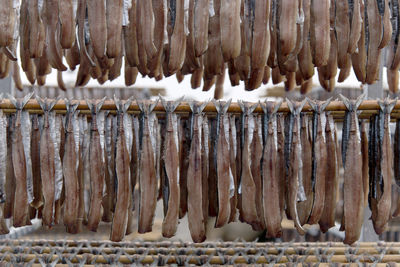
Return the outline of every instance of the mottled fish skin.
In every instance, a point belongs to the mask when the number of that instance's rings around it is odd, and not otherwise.
[[[129,201],[131,193],[131,184],[129,173],[129,154],[127,148],[125,135],[123,123],[123,115],[121,111],[119,111],[118,118],[118,132],[116,148],[116,157],[115,162],[116,174],[118,181],[117,194],[117,198],[112,224],[112,228],[110,238],[111,241],[118,242],[124,238],[127,226],[128,218],[128,213]],[[138,227],[143,227],[140,223]],[[139,233],[143,229],[139,228]],[[154,159],[153,155],[150,157]],[[154,193],[154,197],[156,192],[151,192]],[[151,224],[150,229],[151,231]]]
[[[234,195],[231,197],[230,202],[230,208],[231,206],[229,222],[233,222],[236,221],[237,208],[238,196],[237,189],[239,185],[238,176],[236,157],[237,153],[239,153],[237,147],[236,143],[238,142],[237,134],[236,130],[235,115],[231,114],[229,118],[230,123],[229,132],[229,143],[230,167],[232,172],[234,183],[235,188],[234,191]]]
[[[286,172],[284,151],[285,149],[284,123],[283,119],[284,119],[282,114],[277,114],[277,164],[278,168],[277,169],[277,173],[279,184],[279,196],[280,210],[281,216],[284,216],[285,211],[286,197]]]
[[[102,214],[101,206],[103,194],[104,180],[105,171],[102,156],[102,150],[100,140],[100,134],[98,130],[97,121],[97,106],[102,104],[89,104],[92,105],[92,118],[90,134],[89,156],[90,168],[90,188],[91,188],[89,212],[88,217],[88,229],[91,231],[97,231],[98,226],[101,220]]]
[[[210,168],[210,147],[209,128],[209,124],[208,119],[205,115],[203,118],[202,135],[202,156],[201,154],[202,160],[202,200],[203,204],[202,207],[203,211],[203,215],[205,227],[207,227],[209,203],[208,195],[209,193],[209,182],[208,180]],[[232,212],[231,210],[231,214],[232,216]],[[232,201],[231,204],[232,206]],[[235,207],[236,209],[236,204]]]
[[[179,216],[179,205],[180,201],[179,199],[180,195],[179,188],[179,162],[173,159],[179,159],[178,148],[178,144],[176,144],[175,136],[177,133],[177,124],[174,125],[173,117],[173,113],[176,107],[176,104],[172,102],[162,102],[167,112],[166,133],[165,131],[163,159],[165,171],[165,175],[166,183],[168,183],[168,196],[167,211],[164,217],[162,225],[162,235],[165,237],[171,237],[175,235],[177,229]],[[179,105],[179,102],[176,103]]]
[[[151,119],[150,115],[152,111],[152,108],[146,104],[143,104],[142,111],[143,121],[141,133],[142,134],[140,158],[139,193],[139,207],[138,230],[139,233],[151,232],[152,228],[157,199],[157,195],[158,187],[157,189],[156,165],[154,157],[154,152],[151,140],[150,122],[148,121]]]
[[[191,103],[192,115],[192,135],[189,156],[189,161],[187,181],[188,195],[188,216],[189,228],[192,239],[196,243],[205,241],[206,237],[204,218],[202,208],[203,204],[202,199],[202,172],[201,143],[201,118],[202,114],[201,113],[205,105],[198,103]]]
[[[345,238],[344,243],[351,245],[359,239],[364,213],[364,197],[363,188],[362,165],[362,160],[361,147],[357,114],[357,109],[364,97],[362,94],[356,101],[351,101],[341,96],[350,114],[349,137],[345,154],[346,156],[344,164],[344,210],[345,232]]]
[[[180,125],[179,145],[180,153],[179,151],[180,157],[180,174],[179,172],[180,182],[179,184],[180,188],[180,203],[179,218],[183,218],[187,212],[187,173],[189,161],[188,162],[190,146],[190,142],[187,129],[190,127],[187,120],[182,119]]]
[[[326,114],[326,125],[325,130],[326,142],[326,146],[327,154],[329,159],[326,161],[326,165],[325,196],[324,207],[319,223],[321,229],[324,233],[328,231],[331,227],[335,226],[336,207],[337,201],[337,190],[339,186],[339,180],[337,162],[337,156],[335,136],[335,129],[334,125],[333,116],[329,114]]]
[[[217,180],[216,157],[215,149],[211,149],[216,146],[217,126],[217,122],[214,118],[213,120],[210,120],[211,131],[210,138],[210,146],[209,163],[209,167],[208,190],[209,188],[208,195],[208,199],[209,205],[208,210],[208,214],[211,218],[217,216],[218,212],[218,203]]]
[[[34,201],[30,205],[36,209],[37,209],[43,205],[43,199],[42,186],[40,166],[40,131],[39,127],[38,114],[33,114],[32,117],[32,122],[31,145],[31,153],[32,171],[33,183]]]
[[[227,224],[230,216],[230,171],[231,173],[230,165],[229,144],[228,140],[229,136],[226,136],[225,126],[225,120],[227,120],[226,110],[229,106],[231,101],[226,102],[228,103],[220,102],[214,102],[218,112],[217,129],[217,135],[216,146],[213,148],[216,149],[217,177],[218,199],[218,213],[215,225],[216,228],[219,228]],[[229,122],[228,125],[229,128]]]
[[[264,132],[265,140],[262,163],[263,195],[262,193],[263,201],[263,218],[267,231],[267,237],[280,237],[282,233],[281,225],[282,215],[280,204],[280,191],[278,171],[279,165],[277,165],[277,147],[276,116],[275,112],[280,105],[280,103],[273,104],[266,102],[263,107],[264,111],[264,116],[269,116],[266,132]]]
[[[184,4],[184,0],[176,0],[176,14],[175,23],[173,31],[170,42],[169,60],[168,65],[168,70],[171,74],[176,72],[181,69],[184,62],[185,57],[186,53],[186,36],[184,26],[185,24],[184,19],[185,15]]]

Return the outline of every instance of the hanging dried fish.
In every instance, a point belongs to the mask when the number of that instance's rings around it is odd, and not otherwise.
[[[218,113],[217,122],[217,130],[216,145],[213,152],[216,156],[217,177],[218,199],[218,215],[216,220],[215,227],[218,228],[223,226],[228,223],[230,215],[230,201],[231,193],[230,195],[233,179],[232,174],[230,166],[229,143],[229,118],[226,113],[231,103],[231,100],[224,102],[218,102],[214,100],[214,104],[216,108]]]
[[[106,7],[106,1],[90,0],[86,0],[87,4],[87,15],[91,42],[93,49],[94,55],[96,56],[97,60],[101,66],[105,66],[106,64],[105,60],[107,43],[108,30],[107,26]],[[114,27],[112,30],[116,30]]]
[[[235,115],[230,114],[229,119],[229,125],[230,123],[229,132],[229,142],[230,148],[229,146],[230,164],[231,172],[233,177],[234,185],[234,192],[230,199],[230,215],[229,222],[232,222],[236,221],[237,208],[238,198],[238,168],[236,160],[238,152],[237,130],[236,128]],[[204,135],[207,135],[207,139],[203,138],[208,141],[208,127],[207,128],[207,134],[204,129]],[[207,144],[206,142],[203,143]],[[207,127],[208,123],[207,121]],[[207,170],[208,173],[208,167]]]
[[[186,49],[186,44],[187,26],[185,22],[185,6],[186,0],[174,0],[170,3],[175,2],[176,7],[175,5],[172,9],[172,3],[171,6],[171,17],[173,32],[170,39],[169,57],[168,68],[168,72],[171,74],[176,73],[180,69],[181,69],[185,59]]]
[[[48,227],[52,227],[54,220],[55,187],[55,161],[54,163],[55,155],[54,140],[53,140],[51,132],[49,119],[50,113],[57,101],[50,102],[46,99],[42,100],[39,98],[37,98],[38,102],[40,103],[41,107],[44,112],[43,127],[41,134],[40,141],[40,160],[42,184],[44,203],[42,214],[42,224]]]
[[[344,130],[346,133],[346,144],[342,153],[344,153],[343,161],[344,171],[344,214],[345,234],[346,232],[344,243],[347,244],[351,244],[355,242],[359,239],[364,212],[364,202],[362,168],[362,163],[361,146],[359,134],[359,129],[357,114],[357,110],[365,96],[363,95],[359,96],[356,100],[350,100],[340,95],[348,111],[349,117],[346,128]]]
[[[67,112],[65,120],[65,148],[63,160],[63,169],[65,188],[65,192],[66,196],[64,208],[64,223],[67,228],[67,232],[77,233],[77,225],[79,201],[79,191],[84,189],[79,188],[78,173],[77,174],[78,166],[77,146],[75,138],[74,121],[76,118],[76,110],[79,104],[73,104],[66,100],[67,106]]]
[[[368,152],[369,152],[368,134],[366,128],[366,123],[363,121],[361,121],[360,125],[361,145],[361,149],[363,161],[363,171],[362,169],[363,174],[363,178],[364,198],[364,203],[366,207],[368,203],[369,187],[369,156]]]
[[[339,181],[337,161],[337,156],[335,136],[336,130],[334,124],[333,115],[326,113],[326,122],[325,133],[326,145],[327,157],[329,158],[326,162],[325,190],[324,208],[319,222],[319,224],[322,232],[327,232],[329,228],[334,227],[335,225],[336,210],[337,198],[337,190],[339,186]]]
[[[280,192],[278,170],[279,166],[277,163],[277,150],[278,146],[277,141],[277,120],[276,113],[281,105],[281,101],[276,103],[266,102],[261,104],[264,112],[263,127],[264,148],[261,168],[262,172],[263,186],[263,192],[262,196],[263,200],[263,218],[267,231],[267,237],[281,237],[281,226],[282,216],[281,218],[280,195],[284,192]]]
[[[0,157],[0,234],[8,234],[9,230],[7,225],[5,221],[5,217],[4,208],[8,192],[6,192],[7,158],[7,154],[12,151],[7,151],[7,118],[1,109],[0,114],[0,152],[1,150]]]
[[[140,169],[139,180],[139,207],[138,230],[139,233],[151,232],[157,200],[157,183],[155,155],[151,139],[151,135],[153,134],[152,122],[155,115],[153,111],[159,100],[151,104],[143,102],[139,102],[138,104],[142,113],[141,117],[140,144],[140,163],[139,171]]]
[[[241,181],[239,187],[239,193],[241,196],[241,203],[240,216],[243,221],[249,224],[256,230],[261,230],[262,228],[261,220],[258,216],[255,191],[256,191],[256,185],[252,175],[250,158],[251,156],[250,145],[253,138],[255,120],[253,114],[254,109],[258,106],[257,104],[251,105],[245,102],[238,102],[242,110],[241,127],[241,150],[242,154],[241,157],[242,161],[241,166]]]
[[[165,202],[167,206],[162,226],[162,233],[164,237],[171,237],[175,235],[177,228],[179,216],[180,193],[179,182],[179,162],[175,160],[179,158],[178,150],[179,152],[178,131],[178,118],[174,111],[180,103],[182,99],[172,102],[173,101],[168,102],[161,98],[161,100],[167,114],[166,131],[164,141],[164,150],[163,155],[164,159],[165,185],[163,196],[166,199]]]
[[[90,207],[88,217],[88,229],[92,231],[97,231],[98,224],[99,224],[102,216],[101,211],[101,204],[103,195],[104,177],[105,173],[104,164],[104,158],[102,146],[101,141],[104,147],[104,138],[102,141],[101,138],[102,133],[101,133],[99,128],[98,128],[101,124],[102,119],[104,119],[104,114],[100,112],[102,106],[105,100],[105,97],[101,101],[93,102],[86,101],[91,111],[92,119],[90,133],[89,159],[90,165],[90,186],[91,190],[90,199]]]
[[[7,161],[6,168],[6,179],[5,184],[6,196],[4,208],[4,218],[8,219],[12,217],[12,213],[14,208],[15,190],[16,182],[15,178],[14,171],[12,156],[12,149],[13,139],[12,141],[15,125],[15,119],[16,119],[14,115],[10,115],[7,119],[8,120],[7,127],[7,156],[6,163]]]
[[[288,165],[287,181],[289,185],[287,189],[287,209],[290,216],[294,221],[295,226],[298,232],[302,235],[306,232],[301,225],[299,219],[297,209],[297,200],[303,201],[305,200],[302,176],[301,152],[300,125],[300,114],[302,109],[306,102],[304,99],[303,102],[297,103],[292,103],[291,101],[287,100],[288,105],[290,110],[292,119],[290,121],[291,128],[289,129],[291,137],[289,139],[290,145],[289,149],[285,146],[285,152],[290,156],[286,158],[289,160]]]
[[[16,18],[14,10],[15,1],[13,0],[7,0],[2,3],[2,4],[0,8],[0,18],[1,18],[0,22],[1,26],[0,35],[0,47],[4,47],[8,46],[12,44],[14,40],[14,26],[16,22]]]
[[[385,229],[390,218],[391,202],[391,188],[393,172],[392,161],[392,150],[389,124],[390,120],[390,114],[398,99],[390,102],[388,98],[383,101],[378,100],[383,116],[383,120],[379,127],[383,127],[383,129],[378,130],[383,133],[379,144],[381,146],[380,160],[379,168],[380,168],[381,177],[379,181],[379,188],[377,191],[377,197],[371,199],[372,211],[372,220],[375,231],[377,234],[381,234]]]
[[[63,1],[59,1],[59,11],[60,33],[60,42],[61,46],[63,49],[67,49],[71,48],[74,44],[75,40],[75,15],[76,15],[74,11],[74,0],[65,0]],[[87,10],[90,12],[90,8]],[[97,1],[100,2],[102,1]]]
[[[226,0],[221,0],[220,14],[219,19],[220,19],[221,39],[221,47],[224,59],[225,62],[235,58],[239,56],[241,48],[240,33],[240,13],[241,1],[239,0],[230,1]],[[269,1],[268,0],[264,1],[256,1],[259,2],[266,8],[260,8],[258,13],[261,13],[261,18],[257,17],[259,22],[258,26],[261,26],[261,24],[265,27],[263,30],[269,38],[269,31],[268,26]],[[269,43],[269,39],[266,38],[265,42]],[[263,25],[260,20],[261,20],[265,23]],[[270,50],[267,50],[267,56]],[[259,54],[260,58],[263,57]],[[195,2],[201,2],[200,0]],[[265,12],[266,9],[268,12]],[[264,49],[260,51],[264,51]],[[263,36],[259,37],[262,38]]]
[[[326,106],[330,103],[331,99],[330,99],[325,102],[308,101],[312,107],[314,111],[313,118],[313,145],[312,150],[313,154],[312,175],[312,186],[314,194],[313,207],[309,218],[308,219],[308,224],[314,224],[318,223],[321,217],[324,208],[325,194],[325,188],[327,169],[327,163],[328,159],[326,141],[325,128],[326,123],[325,110]]]
[[[123,4],[124,0],[106,0],[106,10],[107,32],[107,48],[106,53],[109,58],[118,58],[122,52],[121,50],[122,44],[121,46],[122,30]]]
[[[311,14],[310,37],[312,50],[314,63],[316,67],[322,67],[328,63],[330,47],[331,43],[330,38],[330,0],[321,0],[317,1],[312,1],[311,6]]]
[[[196,57],[200,57],[202,55],[207,51],[208,47],[208,40],[209,20],[209,16],[214,16],[213,4],[213,0],[206,0],[202,1],[195,1],[194,14],[194,33],[195,55]]]

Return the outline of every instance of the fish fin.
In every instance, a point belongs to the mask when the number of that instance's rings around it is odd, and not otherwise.
[[[215,100],[217,99],[212,99],[212,101],[217,111],[217,113],[220,113],[221,112],[221,108],[222,104],[221,106],[221,101]]]
[[[304,99],[306,99],[308,103],[311,107],[313,110],[314,111],[318,111],[318,104],[313,100],[307,97]]]
[[[339,96],[341,99],[344,105],[346,106],[347,110],[351,111],[352,110],[352,106],[349,99],[344,96],[341,94],[339,94]]]
[[[176,100],[172,102],[171,108],[172,108],[171,112],[174,112],[179,105],[180,105],[184,98],[184,96],[181,97]]]
[[[34,92],[32,92],[28,94],[23,98],[21,105],[21,109],[23,109],[27,102],[31,99],[34,94]]]
[[[154,108],[158,105],[159,100],[158,98],[155,102],[149,105],[149,110],[148,111],[149,113],[153,112]]]
[[[302,102],[300,102],[300,103],[296,108],[296,113],[299,114],[300,114],[303,108],[307,102],[306,98],[305,100],[304,98]]]
[[[241,108],[242,112],[245,113],[246,109],[246,107],[245,102],[244,102],[241,100],[239,100],[238,103]]]
[[[122,106],[121,100],[114,94],[114,100],[116,107],[119,112],[122,111],[123,107]],[[143,111],[141,107],[140,109]],[[140,105],[139,106],[140,108]]]
[[[331,103],[332,99],[332,97],[331,97],[324,102],[323,103],[321,107],[321,110],[322,112],[325,111],[326,107]]]
[[[223,111],[222,110],[223,114],[226,114],[229,108],[232,101],[232,99],[230,99],[224,104]]]
[[[17,108],[18,104],[17,99],[16,101],[15,97],[10,94],[7,93],[7,95],[6,93],[7,97],[13,105]]]
[[[356,99],[354,107],[354,110],[357,110],[361,104],[366,98],[366,94],[364,93],[362,94]]]
[[[48,111],[51,111],[54,107],[56,104],[61,98],[59,95],[56,99],[49,101],[48,105],[47,109],[48,107]]]
[[[290,112],[290,113],[294,113],[295,111],[293,103],[287,98],[286,97],[286,102],[289,108]]]
[[[191,101],[190,103],[189,101],[189,105],[192,112],[193,114],[195,111],[195,106],[196,108],[195,101]]]
[[[200,106],[199,104],[199,112],[198,110],[199,113],[203,112],[204,108],[208,105],[209,101],[207,101],[203,102]]]
[[[272,112],[272,114],[276,114],[281,106],[281,105],[283,101],[283,99],[279,99],[278,101],[274,103],[274,108]]]
[[[249,107],[248,114],[249,114],[253,113],[256,108],[257,108],[259,103],[256,103],[254,104]]]
[[[390,102],[387,108],[388,109],[388,113],[391,113],[397,103],[397,97],[392,101]]]
[[[105,96],[105,97],[101,99],[97,104],[96,102],[96,113],[99,113],[104,103],[107,98],[107,96]]]
[[[266,114],[268,113],[268,106],[269,108],[268,102],[266,99],[265,102],[263,102],[259,101],[259,104],[262,109],[265,115]]]
[[[36,95],[35,97],[40,106],[43,111],[46,111],[47,109],[46,104],[46,100],[44,100],[40,97]],[[16,106],[15,103],[14,105]]]
[[[133,101],[133,100],[134,99],[132,95],[131,97],[127,99],[123,105],[123,112],[126,113],[131,105]]]
[[[85,100],[91,113],[95,113],[95,107],[94,102],[93,104],[90,100],[86,99]]]

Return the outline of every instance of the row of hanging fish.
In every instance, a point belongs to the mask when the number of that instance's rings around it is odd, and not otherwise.
[[[105,99],[86,102],[90,109],[90,117],[77,111],[77,102],[66,100],[66,115],[58,114],[52,109],[58,100],[36,98],[44,113],[40,115],[31,113],[23,107],[33,95],[28,95],[23,99],[10,98],[17,113],[7,114],[0,111],[0,233],[5,235],[9,231],[4,220],[12,218],[13,227],[27,226],[32,218],[41,218],[44,226],[50,228],[56,224],[65,224],[67,233],[79,233],[84,227],[95,232],[101,221],[112,222],[110,240],[119,241],[134,231],[136,218],[138,233],[152,232],[157,201],[162,199],[164,215],[161,234],[167,238],[175,235],[180,220],[186,215],[191,236],[196,243],[206,240],[207,220],[214,216],[216,229],[237,220],[251,225],[255,231],[266,230],[267,237],[276,238],[282,235],[282,221],[285,216],[292,221],[300,234],[305,234],[305,224],[318,224],[323,232],[335,226],[339,187],[339,167],[344,167],[343,211],[340,229],[345,231],[345,243],[352,244],[359,239],[365,207],[369,205],[375,230],[379,235],[383,232],[389,220],[400,214],[400,201],[391,201],[392,190],[398,191],[400,173],[399,164],[400,121],[397,121],[393,152],[389,125],[391,112],[396,101],[380,101],[381,111],[371,117],[368,132],[366,120],[359,120],[357,110],[364,97],[353,100],[342,98],[347,109],[343,125],[342,143],[340,147],[333,115],[325,111],[330,101],[321,102],[307,99],[301,102],[287,101],[290,113],[278,112],[282,101],[255,103],[239,102],[242,111],[240,115],[227,112],[231,102],[213,101],[218,113],[206,114],[202,111],[208,102],[190,102],[190,115],[174,112],[182,100],[170,101],[161,98],[166,116],[157,116],[154,110],[159,101],[137,101],[141,114],[128,112],[132,100],[121,101],[116,98],[117,115],[101,109]],[[307,100],[314,112],[301,112]],[[263,111],[262,115],[253,112],[260,104]]]
[[[372,85],[379,77],[380,62],[384,60],[390,90],[396,93],[398,89],[400,60],[399,36],[400,12],[398,0],[213,0],[162,0],[158,1],[118,0],[114,1],[82,0],[5,0],[0,9],[0,77],[6,77],[11,68],[17,88],[22,88],[17,59],[19,43],[19,63],[31,84],[43,85],[52,68],[57,70],[59,88],[66,89],[62,76],[63,70],[79,68],[74,86],[79,87],[87,84],[91,78],[97,79],[100,84],[119,77],[124,62],[125,83],[129,86],[135,83],[138,73],[158,80],[175,74],[179,82],[186,75],[191,74],[191,84],[193,88],[199,88],[203,79],[203,90],[208,91],[215,83],[217,99],[222,96],[225,73],[227,68],[232,86],[238,86],[240,81],[244,81],[247,90],[253,90],[269,82],[271,76],[274,84],[284,81],[286,90],[300,86],[303,94],[312,89],[312,78],[316,72],[322,87],[329,91],[333,90],[337,81],[342,82],[348,77],[352,67],[360,83]],[[382,52],[384,47],[388,48],[385,59]]]

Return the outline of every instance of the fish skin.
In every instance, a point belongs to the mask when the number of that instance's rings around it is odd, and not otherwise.
[[[282,114],[277,114],[277,164],[278,168],[277,169],[277,173],[279,184],[279,197],[280,211],[281,217],[284,216],[285,211],[286,193],[286,176],[285,169],[286,169],[285,165],[284,150],[285,144],[284,129],[284,125],[283,118]]]
[[[165,237],[171,237],[175,235],[177,229],[179,217],[179,205],[180,201],[179,180],[179,162],[173,159],[179,159],[178,148],[175,139],[175,134],[177,134],[177,125],[173,125],[173,113],[175,109],[175,103],[165,103],[163,100],[163,105],[167,112],[167,119],[165,136],[164,141],[164,150],[163,157],[165,172],[165,179],[167,179],[168,187],[168,201],[167,206],[168,208],[163,220],[162,227],[162,235]],[[179,102],[176,103],[179,105]]]
[[[67,49],[71,48],[74,44],[75,40],[75,19],[73,9],[73,0],[62,0],[64,1],[59,1],[59,19],[61,27],[60,38],[60,42],[61,46],[63,49]]]
[[[277,1],[278,5],[278,14],[276,19],[278,20],[277,24],[278,28],[278,49],[283,58],[285,58],[295,49],[297,37],[297,28],[296,21],[298,9],[298,1],[288,0],[280,0],[282,1]]]
[[[195,1],[194,22],[194,34],[195,56],[200,57],[207,51],[208,47],[208,40],[209,18],[209,0],[205,0],[201,1]]]
[[[67,70],[66,66],[62,62],[61,48],[59,42],[59,38],[57,34],[57,30],[59,26],[59,0],[44,0],[45,17],[46,37],[47,37],[46,42],[46,47],[49,63],[52,67],[61,71],[65,71]]]
[[[123,27],[123,33],[125,48],[125,58],[128,63],[131,67],[137,67],[139,64],[138,46],[137,25],[137,17],[136,19],[137,13],[136,9],[137,5],[137,0],[132,0],[132,6],[130,10],[129,11],[129,19],[130,23],[127,26]]]
[[[157,200],[157,195],[158,187],[157,189],[156,164],[154,158],[154,150],[151,141],[149,124],[150,114],[152,110],[146,105],[141,107],[143,119],[142,140],[142,145],[140,155],[140,159],[139,192],[139,207],[138,230],[139,233],[151,232]]]
[[[106,9],[107,31],[107,44],[106,53],[108,58],[118,58],[122,52],[121,48],[122,28],[122,20],[123,4],[123,0],[106,0]],[[147,2],[149,1],[144,1]]]
[[[29,54],[31,58],[37,58],[41,57],[44,49],[46,36],[45,35],[45,27],[42,19],[39,13],[38,6],[38,0],[30,0],[32,1],[27,1],[28,5],[28,16],[29,34]],[[24,46],[26,49],[25,45]]]
[[[393,70],[389,68],[387,70],[387,78],[389,90],[394,94],[395,94],[398,92],[399,86],[399,74],[398,70],[395,69]]]
[[[337,199],[337,190],[339,186],[339,180],[337,162],[337,156],[335,136],[335,128],[330,126],[334,126],[333,117],[327,113],[326,116],[327,123],[325,129],[326,141],[326,145],[327,155],[329,156],[329,160],[326,161],[327,167],[326,165],[325,196],[324,207],[319,223],[321,229],[324,233],[328,231],[329,228],[335,226],[336,209]]]
[[[226,110],[229,106],[231,101],[226,102],[214,102],[218,112],[217,134],[216,147],[217,177],[218,199],[218,213],[215,224],[215,228],[219,228],[223,226],[228,223],[230,215],[230,173],[231,171],[230,166],[229,143],[226,135],[225,128],[225,120],[228,119],[226,114]]]
[[[186,38],[184,26],[184,19],[185,15],[184,4],[184,0],[176,0],[176,14],[175,23],[172,35],[171,34],[169,57],[168,68],[169,74],[176,73],[180,69],[181,69],[184,62],[186,51]]]
[[[365,95],[361,95],[356,101],[351,101],[340,95],[342,98],[350,114],[349,138],[347,144],[347,148],[344,152],[346,156],[344,164],[344,210],[345,236],[344,243],[350,245],[357,241],[359,238],[364,215],[364,202],[362,168],[362,164],[361,145],[359,137],[359,130],[357,114],[357,107]]]
[[[236,154],[239,153],[237,147],[237,134],[235,120],[235,115],[231,114],[229,118],[230,123],[229,132],[229,147],[230,167],[232,172],[234,183],[234,193],[232,197],[230,199],[230,217],[228,223],[236,221],[237,208],[238,198],[238,193],[237,189],[239,185],[238,177],[237,172],[238,174],[237,167],[236,158]]]
[[[54,164],[55,153],[54,142],[49,142],[49,140],[52,140],[50,132],[49,119],[49,112],[45,112],[44,119],[44,127],[41,134],[40,145],[40,162],[42,181],[42,187],[44,200],[44,204],[42,214],[42,222],[44,226],[51,227],[54,222],[54,217],[53,213],[55,201],[55,162]]]
[[[347,62],[348,50],[350,38],[350,24],[349,11],[348,0],[336,0],[336,13],[335,26],[334,24],[338,46],[338,65],[341,69],[345,67]],[[360,32],[361,34],[361,27]]]
[[[138,54],[138,58],[139,62],[138,66],[137,66],[140,73],[145,76],[149,73],[149,68],[148,70],[147,65],[148,59],[143,40],[144,39],[140,37],[143,35],[143,27],[137,27],[137,25],[141,25],[142,24],[141,20],[142,20],[141,6],[143,2],[144,1],[137,1],[136,10],[136,34],[137,38]]]
[[[263,218],[267,231],[267,237],[280,237],[282,233],[281,223],[282,219],[282,215],[280,203],[280,194],[278,170],[279,166],[277,163],[277,154],[276,121],[276,115],[272,109],[276,110],[276,105],[280,106],[280,103],[270,105],[272,104],[266,102],[263,107],[264,111],[264,116],[269,115],[267,132],[263,132],[266,137],[265,144],[263,153],[262,166],[263,192],[262,196],[263,198]]]
[[[81,66],[84,63],[89,65],[94,68],[95,64],[93,60],[89,55],[87,49],[85,39],[85,21],[87,6],[87,0],[78,0],[77,19],[78,29],[77,33],[78,35],[79,49],[80,47]],[[88,66],[84,68],[87,71]],[[78,69],[81,70],[81,67]],[[78,75],[79,77],[79,72]]]
[[[358,80],[362,83],[366,83],[366,68],[367,56],[366,43],[365,20],[364,22],[365,14],[365,6],[363,2],[361,2],[360,6],[362,22],[361,33],[358,43],[354,46],[356,46],[358,50],[351,54],[351,59],[354,71]]]
[[[221,0],[220,14],[219,19],[220,19],[221,41],[221,47],[224,60],[226,62],[239,56],[241,48],[240,33],[240,16],[241,0]],[[258,27],[265,26],[268,26],[262,29],[258,29],[257,32],[262,30],[264,34],[269,36],[268,19],[265,24],[260,23],[260,17],[258,21]],[[256,4],[260,2],[263,6],[267,5],[267,9],[269,14],[269,0],[256,1]],[[265,16],[262,17],[263,22],[265,22]],[[265,40],[268,44],[269,48],[269,39]],[[263,57],[261,54],[259,58]],[[200,0],[195,2],[201,2]],[[261,49],[261,46],[257,48]],[[270,50],[267,51],[267,55]],[[265,55],[264,58],[266,60]],[[266,49],[261,50],[263,51]]]
[[[16,18],[13,6],[13,0],[5,0],[2,4],[0,8],[0,19],[1,17],[0,24],[0,47],[5,47],[11,45],[14,41],[13,36],[14,38],[14,31],[16,20]]]
[[[38,114],[34,114],[32,117],[32,122],[31,145],[31,154],[32,170],[34,201],[30,205],[36,209],[37,209],[43,205],[42,183],[41,179],[40,162],[40,131],[39,127]]]
[[[378,49],[382,49],[388,45],[392,37],[392,32],[393,30],[391,20],[391,14],[389,6],[389,0],[384,0],[384,13],[382,17],[382,23],[383,29],[382,38],[380,43]]]
[[[190,143],[189,137],[187,135],[187,130],[189,126],[187,120],[182,119],[180,126],[180,134],[179,138],[180,144],[179,143],[180,154],[180,169],[179,167],[180,173],[179,175],[180,179],[179,183],[180,189],[180,203],[179,218],[183,218],[187,212],[187,196],[188,192],[187,187],[187,173],[189,161],[188,160],[189,157]]]
[[[202,160],[202,202],[203,220],[206,228],[207,226],[209,203],[208,195],[209,189],[209,185],[208,187],[209,181],[208,182],[209,172],[209,167],[210,149],[209,126],[208,119],[205,115],[203,118],[202,132],[202,151],[201,149],[202,156],[201,154]],[[232,216],[232,211],[231,214]]]
[[[301,225],[304,225],[307,221],[309,216],[310,216],[313,204],[314,193],[313,191],[311,178],[312,168],[312,138],[309,132],[308,127],[309,129],[308,122],[309,119],[307,115],[303,115],[301,119],[301,133],[300,133],[302,152],[303,176],[302,175],[303,180],[303,184],[305,193],[307,200],[297,203],[298,214]]]
[[[87,15],[89,26],[91,45],[93,49],[94,54],[98,61],[101,66],[105,66],[107,42],[108,33],[107,20],[106,9],[106,5],[105,1],[91,0],[86,0],[87,8]]]
[[[206,237],[204,217],[202,209],[203,204],[202,199],[202,170],[201,147],[201,126],[200,122],[201,116],[201,112],[204,107],[199,103],[193,103],[191,108],[193,113],[193,122],[192,135],[189,156],[189,161],[187,181],[188,195],[188,216],[189,228],[192,239],[195,243],[202,242],[206,239]]]
[[[321,0],[317,1],[312,1],[311,6],[311,24],[310,28],[311,34],[311,44],[314,62],[316,67],[321,67],[327,64],[329,59],[330,43],[331,45],[330,34],[330,0]]]
[[[366,3],[367,14],[369,35],[368,50],[366,68],[366,84],[372,84],[378,79],[380,62],[381,58],[381,48],[379,50],[380,40],[373,36],[382,36],[382,23],[380,15],[378,10],[377,1],[371,0],[367,0]]]
[[[90,167],[90,187],[91,189],[89,210],[88,219],[88,230],[96,232],[102,216],[101,204],[102,202],[105,173],[101,147],[100,140],[100,134],[98,130],[97,121],[97,111],[94,110],[97,109],[97,105],[102,105],[100,104],[89,104],[92,105],[91,111],[92,115],[92,119],[90,133],[89,157]]]
[[[347,51],[350,55],[356,52],[357,48],[357,43],[358,43],[360,38],[362,38],[362,34],[361,33],[363,26],[364,1],[362,0],[355,0],[354,3],[354,7],[352,13],[353,15],[351,20],[349,45]],[[358,48],[360,48],[360,45],[358,44]]]
[[[77,225],[79,201],[79,196],[80,192],[77,169],[76,166],[77,160],[77,156],[75,146],[75,139],[74,132],[72,124],[72,117],[75,111],[74,112],[75,107],[70,104],[67,112],[65,132],[65,149],[63,154],[62,163],[64,178],[64,185],[66,197],[64,203],[64,223],[67,228],[67,232],[73,233],[77,233]]]
[[[118,118],[119,122],[115,161],[116,174],[118,181],[117,194],[117,198],[112,224],[112,228],[110,236],[110,240],[115,242],[119,242],[124,238],[126,231],[128,219],[128,213],[129,201],[131,193],[131,184],[129,172],[129,154],[127,148],[125,134],[123,124],[123,114],[119,111]],[[141,231],[142,226],[139,220],[139,234]],[[143,212],[140,207],[139,212]],[[150,158],[154,158],[152,154]],[[140,215],[139,219],[143,218]],[[155,192],[153,194],[155,197]]]

